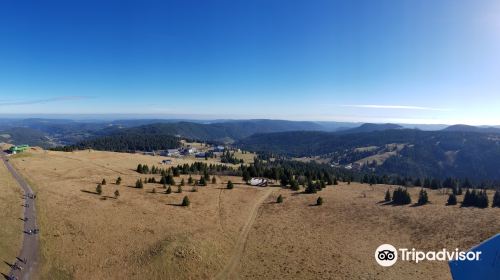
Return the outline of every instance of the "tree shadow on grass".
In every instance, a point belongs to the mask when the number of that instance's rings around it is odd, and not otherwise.
[[[410,206],[411,207],[421,207],[428,204],[431,204],[431,202],[426,202],[428,203],[422,204],[415,203]]]
[[[304,191],[293,191],[295,192],[290,195],[295,196],[306,194],[316,194],[314,193],[307,193]]]
[[[179,207],[185,207],[180,203],[167,203],[166,205],[174,206]]]
[[[6,261],[3,262],[6,264],[11,268],[13,268],[14,264],[12,264]]]
[[[98,195],[98,193],[94,191],[90,191],[82,189],[79,191],[86,193]]]

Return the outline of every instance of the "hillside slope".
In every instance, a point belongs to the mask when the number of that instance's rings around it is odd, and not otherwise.
[[[241,140],[236,144],[243,149],[260,152],[276,153],[293,157],[301,157],[320,156],[331,159],[332,163],[346,164],[355,162],[374,155],[385,149],[389,152],[390,147],[400,147],[394,154],[384,159],[383,163],[370,165],[370,163],[362,167],[383,174],[396,174],[404,176],[429,176],[443,178],[449,176],[460,178],[469,178],[477,181],[488,180],[500,180],[500,134],[493,134],[466,132],[434,131],[425,131],[405,129],[399,129],[364,133],[344,134],[320,132],[288,132],[265,134],[257,134]],[[374,147],[366,150],[360,149],[364,147]],[[393,144],[404,144],[399,146]]]

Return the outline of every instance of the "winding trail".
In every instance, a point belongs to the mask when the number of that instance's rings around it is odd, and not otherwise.
[[[0,157],[13,177],[23,190],[25,199],[23,203],[28,206],[24,206],[24,218],[29,220],[24,222],[24,229],[23,233],[24,236],[21,250],[17,258],[13,263],[22,268],[23,269],[15,269],[13,266],[9,274],[10,279],[28,280],[32,278],[38,265],[39,255],[39,239],[38,234],[29,234],[29,231],[38,228],[36,218],[35,199],[31,199],[32,195],[34,195],[33,191],[24,179],[15,169],[9,161],[4,153],[0,151]],[[26,258],[26,265],[21,260]]]
[[[250,231],[257,217],[259,208],[262,204],[274,190],[271,188],[267,188],[264,193],[254,204],[251,209],[250,214],[242,230],[239,235],[235,245],[231,256],[228,262],[225,266],[215,277],[216,280],[234,279],[238,278],[234,276],[234,275],[244,251],[245,247],[248,237]]]

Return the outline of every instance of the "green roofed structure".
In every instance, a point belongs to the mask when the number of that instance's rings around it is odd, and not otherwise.
[[[23,152],[29,148],[29,145],[19,145],[17,146],[13,146],[9,149],[11,153],[15,154],[18,153]]]

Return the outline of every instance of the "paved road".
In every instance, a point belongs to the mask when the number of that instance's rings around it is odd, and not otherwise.
[[[264,191],[264,193],[254,204],[251,210],[248,218],[242,230],[239,235],[235,245],[231,256],[228,262],[225,266],[215,277],[216,280],[237,279],[237,272],[238,266],[243,255],[248,236],[253,225],[257,217],[259,208],[262,204],[273,191],[273,188],[269,188]]]
[[[28,234],[29,231],[38,228],[36,218],[35,200],[28,197],[34,195],[33,191],[27,183],[22,177],[14,168],[8,160],[8,157],[2,152],[0,152],[0,156],[7,168],[23,190],[25,199],[23,201],[22,205],[15,205],[15,206],[24,208],[24,218],[29,220],[24,222],[24,229],[22,233],[24,236],[21,250],[17,259],[13,260],[13,264],[16,264],[23,269],[16,269],[12,268],[9,275],[11,279],[28,280],[33,277],[38,264],[39,256],[39,239],[38,234]],[[26,259],[26,264],[19,260]],[[27,203],[27,207],[23,205]]]

